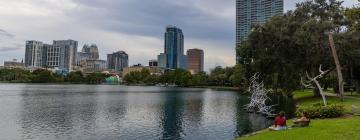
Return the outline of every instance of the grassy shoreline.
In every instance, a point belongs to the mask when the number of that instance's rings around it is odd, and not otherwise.
[[[316,119],[312,121],[309,127],[301,128],[296,128],[284,131],[276,132],[272,131],[264,130],[242,137],[241,137],[236,140],[289,140],[287,139],[296,140],[332,140],[339,140],[360,139],[360,133],[358,133],[360,130],[360,117],[355,115],[347,115],[348,116],[334,119]],[[354,105],[360,107],[360,96],[355,94],[352,96],[347,95],[344,102],[340,102],[338,97],[334,95],[330,94],[327,97],[328,102],[331,103],[341,104],[345,106],[345,112],[348,114],[351,112],[351,106]],[[320,97],[315,98],[310,90],[304,90],[295,92],[294,98],[299,105],[310,105],[315,103],[322,102]],[[288,124],[291,125],[292,121],[288,119]]]

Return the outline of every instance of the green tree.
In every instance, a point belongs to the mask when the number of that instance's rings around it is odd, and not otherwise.
[[[70,72],[67,77],[67,81],[71,83],[83,83],[85,79],[84,76],[81,71],[77,71],[75,72]]]
[[[234,69],[233,73],[230,78],[230,79],[233,85],[238,87],[243,90],[247,89],[246,88],[246,84],[247,80],[245,76],[245,69],[239,64],[234,67]]]
[[[275,16],[263,25],[255,25],[247,40],[243,42],[237,49],[240,55],[240,59],[239,63],[242,64],[245,70],[245,76],[248,80],[254,73],[259,72],[263,81],[267,88],[271,89],[276,93],[281,93],[287,95],[291,95],[293,91],[300,87],[300,78],[307,72],[311,75],[317,74],[320,64],[325,68],[330,68],[334,67],[329,48],[329,43],[327,33],[332,32],[336,35],[341,35],[343,29],[347,22],[343,13],[344,9],[339,1],[333,0],[317,0],[315,1],[308,1],[297,4],[297,8],[293,11],[290,11],[281,16]],[[335,39],[340,40],[337,36]]]
[[[106,77],[107,77],[107,75],[102,73],[92,73],[88,75],[87,75],[85,79],[85,82],[88,84],[100,84],[104,82]]]
[[[16,68],[14,69],[1,69],[0,72],[0,81],[18,82],[29,82],[31,81],[30,76],[31,78],[31,73],[28,71],[22,69]]]
[[[51,71],[42,69],[38,69],[38,70],[33,71],[32,76],[33,76],[31,82],[36,83],[53,83],[58,82],[58,80],[55,76]]]

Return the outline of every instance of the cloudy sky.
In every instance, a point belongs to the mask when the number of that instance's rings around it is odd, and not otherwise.
[[[100,58],[105,59],[107,54],[115,51],[122,50],[126,51],[130,56],[130,64],[134,64],[138,63],[147,64],[148,59],[155,59],[157,55],[163,51],[163,38],[166,25],[175,25],[183,29],[185,36],[185,49],[196,48],[202,48],[205,52],[205,66],[206,70],[215,66],[231,66],[235,64],[235,0],[128,0],[0,0],[0,65],[3,65],[3,61],[10,60],[14,58],[21,60],[24,56],[25,40],[37,40],[52,44],[52,40],[73,39],[79,41],[80,49],[85,42],[89,44],[94,43],[98,45],[100,52]],[[296,3],[304,0],[285,0],[285,10],[294,9]],[[345,0],[345,5],[350,6],[358,2],[356,0]]]

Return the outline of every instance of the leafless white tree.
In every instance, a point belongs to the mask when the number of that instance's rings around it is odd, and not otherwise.
[[[327,102],[326,97],[319,82],[318,83],[318,79],[321,79],[322,78],[332,71],[332,69],[331,69],[324,71],[323,72],[322,67],[320,64],[319,69],[320,74],[312,78],[309,76],[308,72],[306,72],[306,76],[308,80],[309,81],[304,82],[302,78],[301,77],[301,82],[303,86],[308,87],[312,87],[313,83],[317,86],[314,88],[317,88],[320,93],[321,97],[322,95],[323,103],[326,107],[327,106]]]

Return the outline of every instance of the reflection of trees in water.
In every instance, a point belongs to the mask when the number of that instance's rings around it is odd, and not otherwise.
[[[276,111],[275,113],[278,113],[279,111],[283,111],[285,112],[287,117],[290,118],[294,116],[295,110],[295,103],[293,99],[294,98],[290,98],[286,96],[278,95],[273,96],[269,97],[271,98],[271,104],[273,104],[275,105],[274,108]]]
[[[249,121],[251,125],[251,128],[252,132],[256,131],[261,130],[268,127],[272,124],[272,121],[268,119],[260,114],[254,113],[250,113],[249,116]]]
[[[249,116],[247,112],[243,109],[245,104],[247,104],[249,102],[247,97],[241,97],[236,100],[236,119],[236,124],[235,137],[240,136],[247,133],[251,132],[251,124],[249,122]]]
[[[162,139],[176,139],[180,138],[183,132],[182,123],[184,107],[184,100],[181,94],[179,94],[168,92],[165,96],[165,102],[164,104],[163,115],[161,119],[161,126],[163,129],[162,135]]]
[[[96,100],[93,95],[85,96],[78,96],[77,93],[71,93],[70,89],[45,90],[36,90],[36,88],[30,87],[25,87],[22,94],[21,99],[22,107],[20,113],[20,117],[19,122],[21,126],[22,136],[23,138],[50,139],[53,137],[64,137],[72,135],[74,133],[78,133],[78,135],[82,135],[86,133],[93,133],[95,125],[96,117]],[[74,126],[80,126],[80,128],[74,128]]]
[[[201,93],[198,93],[194,94],[186,94],[190,97],[184,97],[188,99],[187,101],[186,99],[186,108],[184,113],[184,117],[186,117],[186,120],[190,122],[187,123],[187,125],[191,125],[187,127],[190,128],[198,128],[201,124],[201,122],[203,114],[203,107],[204,103],[203,98],[203,94]]]
[[[250,133],[256,131],[266,128],[271,125],[272,121],[263,116],[259,114],[253,113],[247,113],[244,109],[244,105],[246,105],[249,101],[249,99],[245,97],[241,97],[237,99],[236,104],[237,105],[236,112],[236,124],[235,137],[242,136],[242,135]]]

